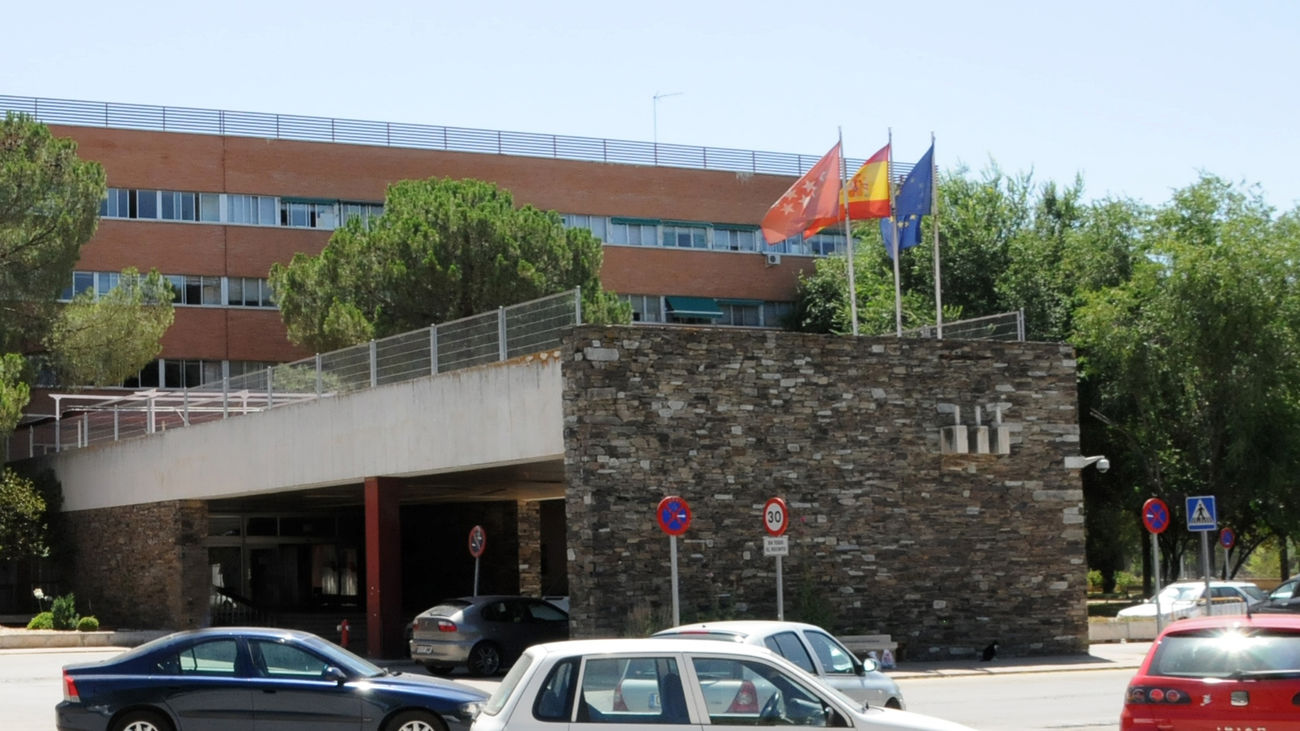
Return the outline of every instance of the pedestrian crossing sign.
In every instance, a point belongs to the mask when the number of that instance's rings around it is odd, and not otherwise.
[[[1188,527],[1189,531],[1212,531],[1217,529],[1217,516],[1215,496],[1196,496],[1186,498],[1186,510]]]

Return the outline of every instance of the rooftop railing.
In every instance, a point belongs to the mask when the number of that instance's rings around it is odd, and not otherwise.
[[[803,174],[819,160],[821,155],[811,155],[505,131],[308,116],[0,95],[0,112],[23,113],[43,123],[142,130],[296,140],[519,156],[795,176]],[[891,176],[900,179],[910,170],[911,164],[894,163]],[[866,161],[861,159],[849,159],[846,164],[851,175]]]

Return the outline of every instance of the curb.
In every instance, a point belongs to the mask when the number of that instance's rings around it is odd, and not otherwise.
[[[133,647],[169,633],[167,631],[147,630],[130,630],[85,632],[73,630],[23,630],[0,632],[0,649],[56,649],[81,648]]]

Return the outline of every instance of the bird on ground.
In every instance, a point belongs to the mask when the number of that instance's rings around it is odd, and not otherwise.
[[[992,661],[996,657],[998,649],[998,642],[995,640],[983,649],[981,657],[981,661],[986,662]]]

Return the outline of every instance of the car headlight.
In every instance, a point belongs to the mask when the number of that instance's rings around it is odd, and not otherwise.
[[[484,704],[480,701],[473,701],[460,704],[457,710],[457,717],[468,722],[472,722],[482,710]]]

